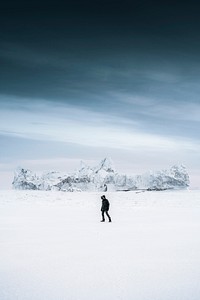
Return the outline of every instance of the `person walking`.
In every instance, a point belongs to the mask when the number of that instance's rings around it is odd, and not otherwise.
[[[109,214],[108,213],[109,208],[110,204],[108,200],[108,198],[107,200],[104,194],[102,197],[101,195],[102,203],[101,210],[102,214],[102,218],[101,222],[105,222],[105,219],[104,214],[105,212],[109,220],[109,222],[111,222],[111,218]]]

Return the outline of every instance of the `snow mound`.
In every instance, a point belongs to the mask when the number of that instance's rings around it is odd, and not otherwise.
[[[13,188],[23,190],[50,190],[67,191],[71,192],[76,191],[126,191],[142,189],[147,190],[181,189],[189,187],[189,176],[186,169],[183,165],[177,166],[176,165],[167,170],[163,170],[155,172],[151,171],[141,175],[130,175],[120,174],[116,172],[113,162],[110,158],[105,158],[95,167],[91,167],[83,162],[80,163],[80,167],[76,172],[71,174],[69,173],[64,174],[59,172],[51,172],[45,173],[41,176],[36,175],[30,170],[18,167],[15,173],[13,183]]]

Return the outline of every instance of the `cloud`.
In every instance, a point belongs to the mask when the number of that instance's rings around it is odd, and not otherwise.
[[[137,95],[126,93],[111,93],[111,97],[115,98],[119,102],[124,106],[124,111],[129,110],[127,111],[134,113],[132,114],[137,114],[149,116],[156,118],[160,118],[165,119],[176,121],[181,121],[200,122],[200,104],[195,101],[184,101],[186,100],[180,101],[174,101],[165,96],[165,99],[157,97],[150,96]],[[142,117],[141,120],[142,122]]]
[[[27,101],[24,105],[25,110],[19,109],[16,106],[14,110],[4,107],[1,111],[1,134],[21,137],[29,139],[63,142],[92,147],[103,147],[128,150],[135,149],[146,149],[158,151],[161,150],[165,152],[183,148],[188,149],[196,148],[197,144],[193,141],[188,139],[174,138],[161,134],[149,133],[144,130],[139,129],[138,122],[129,120],[119,116],[110,115],[109,111],[102,113],[94,112],[86,109],[74,107],[70,105],[65,105],[61,103],[55,106],[50,102],[46,101],[42,101],[32,104]],[[152,112],[150,108],[142,113],[147,115],[156,114],[154,109]],[[164,113],[162,105],[157,113]]]
[[[27,168],[36,172],[44,172],[53,170],[58,171],[70,172],[78,168],[81,160],[81,158],[71,158],[57,157],[53,157],[55,158],[37,159],[22,159],[18,160],[18,166],[23,166],[21,167]],[[1,170],[1,166],[0,164],[0,168]]]

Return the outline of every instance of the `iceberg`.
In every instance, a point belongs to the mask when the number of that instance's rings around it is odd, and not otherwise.
[[[41,176],[35,174],[30,170],[19,167],[15,170],[14,179],[12,185],[14,189],[27,190],[53,190],[70,192],[93,191],[99,191],[103,192],[110,191],[121,191],[144,190],[149,190],[147,191],[156,190],[181,189],[189,187],[189,175],[184,165],[175,165],[168,169],[154,172],[150,171],[140,175],[131,175],[121,174],[116,171],[113,161],[109,158],[104,158],[97,166],[91,167],[82,161],[81,161],[79,169],[73,173],[63,173],[54,171],[42,174]]]

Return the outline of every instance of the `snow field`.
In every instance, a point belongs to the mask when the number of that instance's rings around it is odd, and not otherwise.
[[[106,195],[111,204],[110,212],[113,222],[100,223],[101,217],[100,209],[101,205],[100,193],[73,193],[33,191],[0,191],[0,300],[83,300],[87,299],[104,300],[120,299],[125,300],[199,300],[200,290],[199,282],[200,274],[200,191],[149,192],[139,193],[132,192],[108,193]]]

